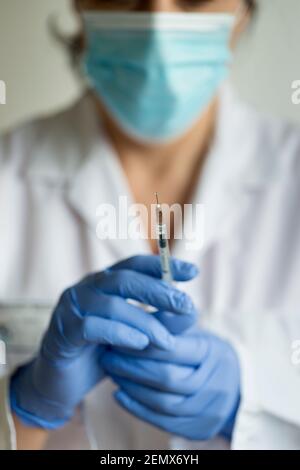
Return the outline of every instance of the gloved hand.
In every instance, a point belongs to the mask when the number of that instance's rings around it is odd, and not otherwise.
[[[103,355],[107,346],[125,347],[134,350],[144,350],[150,343],[159,349],[168,349],[172,344],[173,338],[165,327],[153,316],[147,313],[143,309],[128,303],[126,299],[132,299],[152,306],[161,311],[167,311],[178,315],[188,313],[189,322],[195,321],[195,310],[190,300],[184,293],[162,281],[159,258],[154,256],[138,256],[122,262],[103,272],[86,277],[83,281],[64,292],[55,310],[49,327],[42,342],[40,350],[36,358],[16,371],[11,380],[10,392],[11,408],[25,425],[50,429],[55,429],[65,424],[72,416],[75,409],[85,396],[105,375],[102,365]],[[194,266],[174,259],[172,265],[174,277],[179,281],[186,281],[198,274]]]
[[[198,329],[174,338],[173,346],[167,351],[163,351],[151,346],[143,351],[132,353],[126,350],[118,351],[109,351],[104,355],[103,362],[106,369],[120,389],[116,392],[115,397],[121,406],[140,419],[173,434],[193,440],[207,440],[221,434],[230,439],[240,399],[240,379],[239,362],[236,354],[230,344],[207,332]]]

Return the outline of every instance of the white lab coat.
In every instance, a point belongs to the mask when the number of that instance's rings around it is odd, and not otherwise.
[[[181,287],[192,296],[200,312],[200,324],[233,342],[240,356],[242,377],[242,401],[235,428],[232,447],[236,449],[257,449],[300,448],[300,369],[291,360],[293,340],[300,339],[300,130],[262,116],[238,101],[229,87],[225,87],[221,95],[221,107],[215,140],[194,197],[194,203],[204,203],[206,210],[205,244],[187,252],[184,241],[176,241],[173,253],[177,257],[194,261],[201,269],[201,278]],[[0,281],[0,332],[7,342],[9,364],[5,372],[31,355],[36,348],[60,293],[87,273],[100,270],[123,258],[150,251],[146,241],[119,240],[99,241],[96,236],[96,210],[101,202],[117,204],[119,196],[127,195],[132,200],[127,182],[116,155],[99,123],[91,96],[86,95],[70,109],[53,116],[25,125],[0,139],[0,236],[1,258]],[[91,393],[81,411],[67,428],[53,433],[48,448],[88,448],[88,437],[99,449],[144,449],[173,447],[184,448],[201,448],[212,443],[191,443],[176,439],[170,444],[168,435],[138,421],[120,409],[111,397],[112,385],[107,381]],[[14,432],[6,398],[7,382],[5,378],[1,381],[0,420],[0,444],[5,448],[14,446]],[[224,446],[221,441],[212,445]]]

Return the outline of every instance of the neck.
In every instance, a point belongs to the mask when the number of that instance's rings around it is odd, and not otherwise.
[[[143,144],[130,138],[119,128],[106,112],[98,101],[98,108],[102,121],[122,163],[123,167],[131,173],[138,174],[143,169],[151,180],[159,180],[163,178],[168,174],[180,182],[180,180],[184,180],[190,174],[194,174],[195,169],[202,166],[214,133],[218,106],[218,99],[216,98],[210,105],[195,125],[183,136],[175,141],[166,144],[152,145]]]
[[[151,238],[151,222],[149,218],[151,213],[151,207],[154,201],[154,192],[158,192],[162,201],[170,207],[177,203],[183,206],[192,201],[195,189],[198,184],[215,128],[218,104],[217,98],[209,107],[196,124],[186,135],[174,142],[167,145],[151,146],[141,144],[132,140],[121,131],[110,118],[99,104],[99,113],[118,155],[135,202],[146,205],[148,209],[147,216],[142,216],[143,222],[148,229],[148,234],[150,246],[153,253],[157,251],[156,240]],[[176,228],[172,219],[168,227],[170,235],[170,247],[172,248]]]

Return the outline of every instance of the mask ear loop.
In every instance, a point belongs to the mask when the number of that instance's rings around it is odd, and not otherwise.
[[[235,19],[234,23],[234,27],[238,25],[238,23],[242,20],[243,16],[247,14],[249,10],[249,7],[246,6],[244,1],[242,0],[240,0],[240,2],[235,11],[234,15]]]
[[[244,0],[240,0],[240,2],[235,11],[233,14],[234,18],[233,25],[233,30],[237,27],[238,27],[240,23],[246,16],[251,10],[245,3]]]

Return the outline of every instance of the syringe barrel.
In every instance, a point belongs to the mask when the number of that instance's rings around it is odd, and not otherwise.
[[[157,225],[158,247],[160,256],[162,272],[162,279],[167,282],[172,282],[173,280],[170,261],[170,255],[168,239],[167,234],[167,230],[166,225]]]

